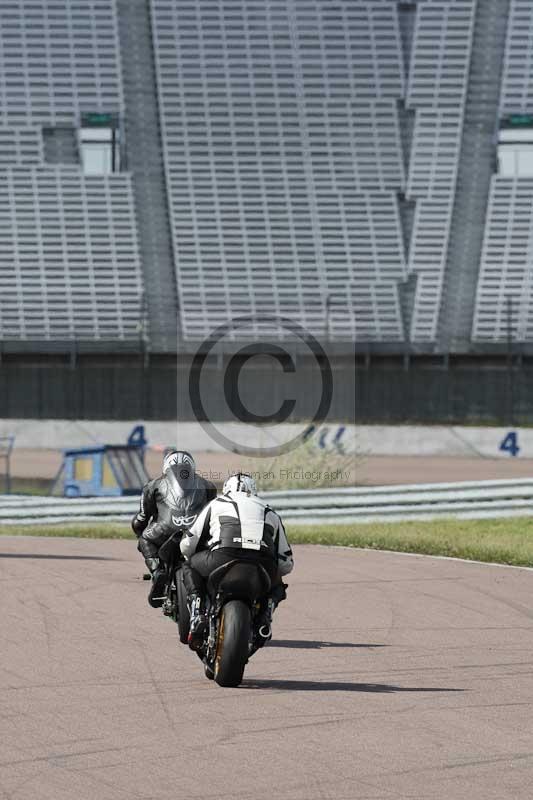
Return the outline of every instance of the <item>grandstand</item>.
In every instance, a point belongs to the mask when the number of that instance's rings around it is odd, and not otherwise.
[[[525,0],[1,0],[0,19],[0,352],[8,354],[141,354],[144,361],[192,351],[215,328],[234,316],[267,313],[289,318],[327,342],[332,358],[347,356],[421,358],[485,357],[508,352],[510,343],[524,356],[533,351],[533,157],[533,4]],[[252,325],[247,335],[259,336],[266,328]],[[283,338],[284,331],[272,323],[271,335]]]

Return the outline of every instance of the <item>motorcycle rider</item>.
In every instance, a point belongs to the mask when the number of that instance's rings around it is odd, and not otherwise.
[[[261,564],[271,578],[270,610],[264,605],[261,614],[259,629],[265,626],[263,639],[270,639],[270,615],[278,603],[285,598],[285,587],[280,578],[291,572],[294,565],[292,551],[287,539],[284,527],[279,515],[258,497],[255,480],[248,474],[237,472],[225,481],[221,495],[212,500],[204,509],[181,541],[180,548],[186,559],[182,569],[190,610],[190,625],[189,644],[193,650],[201,644],[207,621],[203,608],[206,581],[212,571],[233,559]]]
[[[169,537],[180,529],[187,529],[194,523],[199,513],[218,494],[213,483],[196,474],[196,467],[192,455],[185,451],[174,450],[166,454],[163,463],[163,474],[145,485],[141,496],[139,512],[132,518],[131,526],[138,539],[138,547],[152,576],[152,583],[148,598],[150,605],[154,607],[160,607],[164,601],[165,571],[158,556],[159,549]]]

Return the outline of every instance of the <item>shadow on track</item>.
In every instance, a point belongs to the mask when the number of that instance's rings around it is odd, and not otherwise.
[[[387,693],[404,692],[415,693],[438,692],[442,693],[451,692],[463,692],[463,689],[436,687],[406,687],[384,684],[339,682],[335,681],[289,680],[278,679],[250,680],[245,679],[241,685],[242,688],[251,689],[267,689],[301,691],[334,691],[380,693]]]
[[[84,560],[93,561],[116,560],[115,558],[103,556],[64,555],[58,554],[41,554],[19,553],[0,553],[0,558],[29,559],[67,560],[78,560],[82,561]]]
[[[273,640],[268,643],[267,647],[275,647],[293,649],[317,649],[340,648],[370,648],[385,647],[389,645],[381,644],[355,643],[351,642],[334,642],[314,640]]]

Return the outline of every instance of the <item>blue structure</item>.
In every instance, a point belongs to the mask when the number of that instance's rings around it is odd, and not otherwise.
[[[149,479],[144,464],[144,444],[107,445],[74,449],[65,451],[62,469],[56,480],[56,487],[61,475],[63,478],[63,495],[70,498],[96,496],[100,497],[134,495],[140,494],[143,486]]]

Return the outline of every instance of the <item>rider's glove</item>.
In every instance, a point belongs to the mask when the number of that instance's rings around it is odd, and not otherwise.
[[[141,523],[138,518],[136,514],[131,521],[131,527],[136,536],[139,537],[143,532],[146,526]]]

